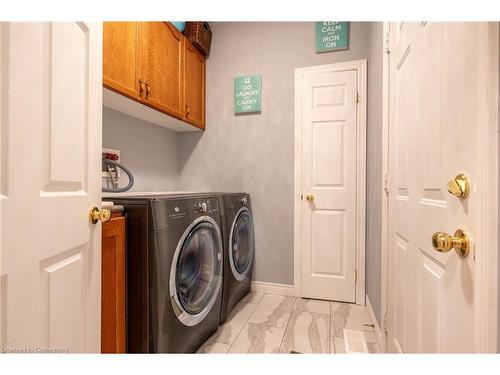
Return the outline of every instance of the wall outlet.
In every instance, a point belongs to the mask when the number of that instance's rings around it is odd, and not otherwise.
[[[107,148],[102,148],[102,157],[112,156],[112,160],[114,160],[119,163],[120,163],[120,150],[113,149]],[[109,178],[109,175],[105,167],[104,163],[102,163],[102,178]],[[119,167],[117,171],[118,173],[118,179],[120,176],[120,171]]]

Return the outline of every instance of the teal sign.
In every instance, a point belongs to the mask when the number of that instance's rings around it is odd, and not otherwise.
[[[324,22],[316,22],[315,28],[316,40],[316,53],[329,52],[329,51],[344,50],[349,48],[349,22],[344,22],[326,21]]]
[[[261,112],[261,75],[254,75],[252,76],[248,76],[236,77],[234,80],[234,110],[235,114],[242,113],[250,113]]]

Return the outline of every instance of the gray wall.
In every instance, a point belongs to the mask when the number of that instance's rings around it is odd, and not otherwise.
[[[350,50],[316,55],[314,48],[314,23],[214,23],[211,56],[207,61],[207,130],[203,133],[176,133],[160,127],[105,108],[103,114],[103,147],[120,148],[123,163],[133,171],[136,178],[135,191],[167,190],[202,190],[247,191],[251,193],[254,210],[257,250],[254,278],[260,281],[293,284],[293,159],[294,137],[294,68],[361,59],[369,59],[368,141],[367,146],[368,161],[367,224],[367,292],[380,322],[380,256],[381,132],[382,24],[351,23]],[[233,112],[233,77],[248,74],[261,74],[263,82],[263,108],[261,114],[241,116],[235,116]]]
[[[366,258],[366,291],[379,324],[381,323],[381,225],[382,168],[382,112],[383,106],[382,102],[383,46],[383,23],[374,21],[371,25],[371,37],[370,54],[368,68],[368,120],[367,143],[367,213]]]
[[[179,190],[178,184],[179,180],[179,134],[163,127],[146,122],[107,108],[103,107],[103,147],[116,149],[120,150],[121,162],[134,173],[135,182],[132,191]],[[127,184],[127,178],[123,177],[120,185]]]
[[[351,23],[350,50],[319,54],[315,54],[314,23],[212,23],[213,37],[210,57],[207,61],[206,117],[208,129],[203,133],[181,134],[180,183],[183,189],[242,190],[250,192],[254,211],[256,239],[256,258],[254,278],[260,281],[293,284],[293,158],[294,136],[294,68],[368,58],[370,51],[370,23]],[[262,74],[262,113],[257,115],[235,116],[233,112],[233,80],[236,75]]]

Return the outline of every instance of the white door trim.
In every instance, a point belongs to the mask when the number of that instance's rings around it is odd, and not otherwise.
[[[376,317],[368,295],[366,295],[366,308],[368,312],[371,321],[374,326],[374,333],[377,343],[381,349],[381,353],[385,353],[385,350],[382,350],[385,341],[383,332]]]
[[[484,117],[478,120],[479,129],[477,142],[479,146],[477,174],[478,181],[482,181],[483,194],[477,194],[478,233],[477,237],[486,243],[484,245],[477,240],[475,244],[488,252],[476,252],[475,287],[476,296],[474,329],[475,341],[474,345],[476,353],[496,353],[500,347],[498,343],[498,297],[497,293],[498,287],[498,195],[499,191],[498,174],[498,163],[499,147],[498,143],[499,119],[498,107],[499,99],[498,55],[499,41],[499,27],[497,22],[484,23],[483,34],[484,38],[480,38],[481,47],[489,49],[490,58],[484,71],[482,84],[488,89],[484,91]],[[389,147],[389,115],[390,106],[389,95],[390,83],[389,79],[390,53],[384,52],[383,91],[383,125],[382,162],[383,180],[386,175],[390,178],[388,167]],[[388,231],[389,227],[388,204],[388,196],[383,189],[382,204],[382,276],[381,304],[383,321],[388,310]],[[389,34],[389,23],[384,21],[384,37]],[[387,348],[386,336],[383,332],[383,350]],[[384,320],[380,329],[384,330]]]
[[[389,197],[388,193],[389,183],[388,179],[389,177],[389,94],[390,90],[389,73],[390,66],[389,37],[389,22],[383,22],[383,45],[382,60],[383,70],[382,87],[383,91],[382,106],[382,172],[381,221],[381,283],[381,323],[381,348],[382,352],[387,352],[387,336],[386,329],[387,325],[388,297],[387,293],[388,289],[388,279],[387,275],[388,263],[388,221]]]
[[[486,89],[481,91],[484,96],[479,101],[484,105],[481,111],[482,117],[477,120],[479,124],[477,142],[478,157],[477,162],[477,180],[483,182],[476,187],[478,192],[476,205],[477,215],[477,230],[475,246],[484,251],[475,251],[476,266],[475,273],[475,316],[474,327],[475,341],[474,345],[476,353],[496,353],[499,347],[497,327],[498,321],[498,281],[498,195],[499,191],[498,180],[498,157],[499,153],[498,140],[499,121],[498,114],[499,92],[498,70],[499,58],[499,27],[498,22],[482,23],[481,32],[482,36],[478,41],[480,47],[481,55],[490,57],[485,59],[479,84]]]
[[[355,70],[357,74],[357,90],[360,96],[357,108],[356,124],[357,130],[357,199],[356,220],[357,224],[356,237],[356,269],[357,273],[356,296],[356,304],[365,305],[365,250],[366,202],[366,114],[367,92],[367,60],[356,60],[347,62],[300,68],[295,69],[295,117],[294,150],[294,284],[296,296],[302,296],[301,273],[302,262],[301,257],[301,198],[302,190],[301,186],[302,172],[302,108],[300,104],[302,100],[302,80],[304,74],[314,72]]]

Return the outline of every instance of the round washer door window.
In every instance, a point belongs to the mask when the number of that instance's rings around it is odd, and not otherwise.
[[[179,319],[186,325],[196,325],[208,314],[215,302],[221,287],[222,275],[222,241],[218,224],[211,218],[207,216],[199,218],[188,227],[181,239],[174,255],[171,270],[170,291],[173,298],[172,303],[175,303],[174,309],[177,313]]]
[[[242,207],[238,212],[232,226],[229,243],[230,245],[230,251],[229,258],[232,271],[236,279],[240,281],[246,277],[251,268],[255,248],[254,237],[254,230],[252,217],[250,212],[247,207]]]

